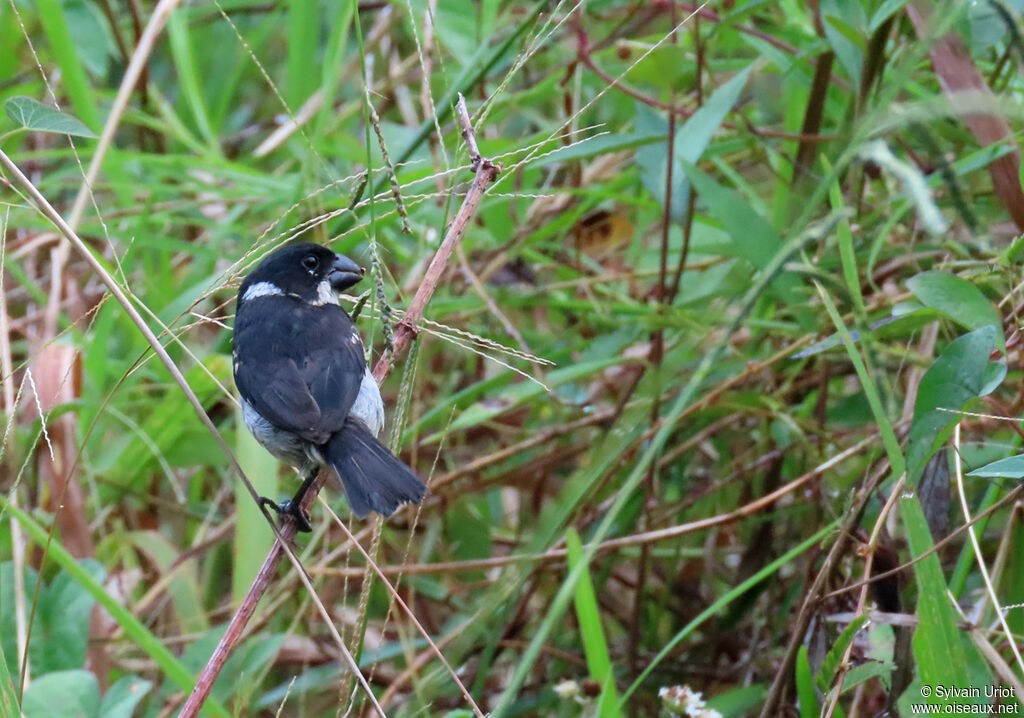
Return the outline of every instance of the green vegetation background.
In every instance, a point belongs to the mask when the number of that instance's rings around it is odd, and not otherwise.
[[[384,524],[352,522],[338,493],[323,495],[381,567],[481,711],[502,715],[868,715],[925,701],[986,703],[1024,698],[1019,640],[1024,629],[1020,494],[1019,247],[1024,215],[1019,168],[1022,1],[684,2],[330,2],[11,0],[0,4],[0,148],[73,225],[155,331],[261,493],[287,495],[294,479],[241,429],[229,362],[234,291],[243,275],[271,248],[295,238],[327,244],[371,269],[360,327],[377,361],[473,177],[451,108],[464,92],[482,153],[503,166],[429,304],[418,340],[385,382],[389,442],[432,486],[429,500]],[[6,716],[174,716],[271,546],[274,536],[220,449],[138,330],[79,253],[38,213],[9,166],[0,169],[1,353],[5,425],[0,463],[0,703]],[[321,503],[296,549],[336,627],[389,715],[474,715],[462,689]],[[215,686],[208,715],[323,716],[370,710],[310,596],[286,563]],[[115,100],[134,54],[141,79]],[[699,691],[708,708],[679,696]]]

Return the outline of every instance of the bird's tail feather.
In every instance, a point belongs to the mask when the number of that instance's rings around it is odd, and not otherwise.
[[[351,509],[358,518],[364,518],[372,510],[384,516],[390,516],[401,503],[422,501],[428,487],[406,465],[381,444],[363,423],[350,417],[346,419],[344,427],[331,438],[324,448],[325,458],[336,473],[344,489]]]

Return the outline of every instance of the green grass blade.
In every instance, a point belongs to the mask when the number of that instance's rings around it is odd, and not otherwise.
[[[285,95],[293,111],[310,96],[315,86],[317,75],[315,71],[317,66],[316,55],[318,44],[318,0],[290,0],[288,9],[287,26],[288,53],[287,60],[287,89]],[[350,6],[354,3],[346,3]]]
[[[59,0],[38,0],[39,18],[50,42],[51,47],[61,71],[63,82],[75,114],[92,131],[97,131],[101,125],[96,98],[74,46],[62,5]]]
[[[190,693],[195,685],[195,679],[170,652],[159,638],[151,633],[131,612],[108,593],[100,583],[93,579],[71,554],[64,548],[56,538],[51,538],[45,529],[26,513],[10,504],[6,497],[0,497],[0,504],[15,518],[38,545],[47,547],[47,555],[87,590],[125,632],[135,645],[153,660],[161,671],[185,693]],[[205,707],[208,711],[219,718],[230,718],[224,707],[211,699],[206,702]]]
[[[580,538],[574,529],[570,528],[566,533],[566,543],[570,569],[582,564],[582,576],[576,586],[575,597],[575,606],[587,663],[591,678],[597,681],[602,687],[599,716],[603,718],[613,718],[621,715],[614,680],[614,674],[606,640],[600,617],[601,613],[596,597],[588,566],[581,563],[582,549]]]
[[[678,643],[692,633],[706,621],[718,613],[753,587],[776,572],[785,564],[816,544],[838,526],[838,521],[834,521],[791,549],[750,577],[721,596],[711,605],[703,611],[682,629],[668,642],[630,686],[624,694],[622,700],[622,706],[658,665],[668,656]]]
[[[959,616],[952,604],[937,553],[926,554],[934,545],[922,508],[916,496],[905,496],[899,501],[912,556],[919,558],[913,565],[914,576],[918,587],[917,615],[919,619],[913,638],[913,646],[922,683],[931,686],[986,685],[992,680],[983,678],[976,683],[972,681],[965,683],[965,679],[983,665],[977,651],[958,628]],[[925,702],[944,705],[952,702],[933,693]]]
[[[506,714],[527,675],[532,668],[542,647],[557,621],[561,619],[583,570],[593,558],[599,544],[609,533],[623,508],[644,477],[648,468],[662,449],[684,411],[696,397],[697,391],[716,365],[725,349],[728,339],[722,339],[710,349],[664,416],[662,425],[634,464],[631,472],[620,487],[615,499],[592,536],[592,542],[586,548],[580,562],[571,570],[551,603],[549,610],[507,684],[493,714],[497,718]],[[792,238],[782,246],[743,296],[730,327],[723,336],[728,337],[737,329],[787,260],[812,236],[809,232]]]
[[[796,688],[799,704],[800,718],[819,718],[820,705],[815,688],[815,683],[809,661],[807,647],[804,645],[799,648],[795,666]]]
[[[196,126],[209,149],[216,154],[221,153],[217,136],[210,124],[209,117],[195,64],[187,19],[188,6],[178,8],[171,14],[167,24],[167,30],[171,48],[182,91]]]

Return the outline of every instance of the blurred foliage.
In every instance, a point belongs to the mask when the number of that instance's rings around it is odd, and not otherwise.
[[[324,243],[368,266],[369,301],[358,323],[377,361],[473,177],[451,107],[465,93],[482,153],[503,166],[428,307],[418,340],[384,385],[390,443],[431,484],[431,497],[382,525],[350,523],[481,708],[496,715],[740,715],[909,713],[912,702],[958,700],[927,689],[944,687],[1021,689],[1021,631],[1024,572],[1018,561],[1020,452],[1019,260],[1024,214],[1018,146],[1024,1],[760,1],[531,3],[471,1],[174,3],[121,113],[117,92],[156,5],[105,0],[14,0],[0,5],[0,147],[73,225],[156,331],[259,492],[287,494],[294,478],[244,434],[229,372],[233,297],[241,278],[269,249],[296,238]],[[0,705],[29,715],[150,716],[174,714],[271,546],[273,535],[225,456],[140,333],[86,262],[54,233],[7,169],[0,172],[3,531],[0,535]],[[320,504],[297,549],[323,603],[389,715],[473,715],[472,708],[425,640]],[[282,571],[214,688],[209,715],[326,716],[369,709],[309,595],[291,570]],[[346,522],[343,498],[324,494]]]

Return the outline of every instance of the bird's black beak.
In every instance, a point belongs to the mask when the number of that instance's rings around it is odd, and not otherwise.
[[[336,291],[343,291],[357,284],[361,279],[365,270],[356,264],[350,259],[342,255],[336,255],[331,269],[327,276],[332,288]]]

